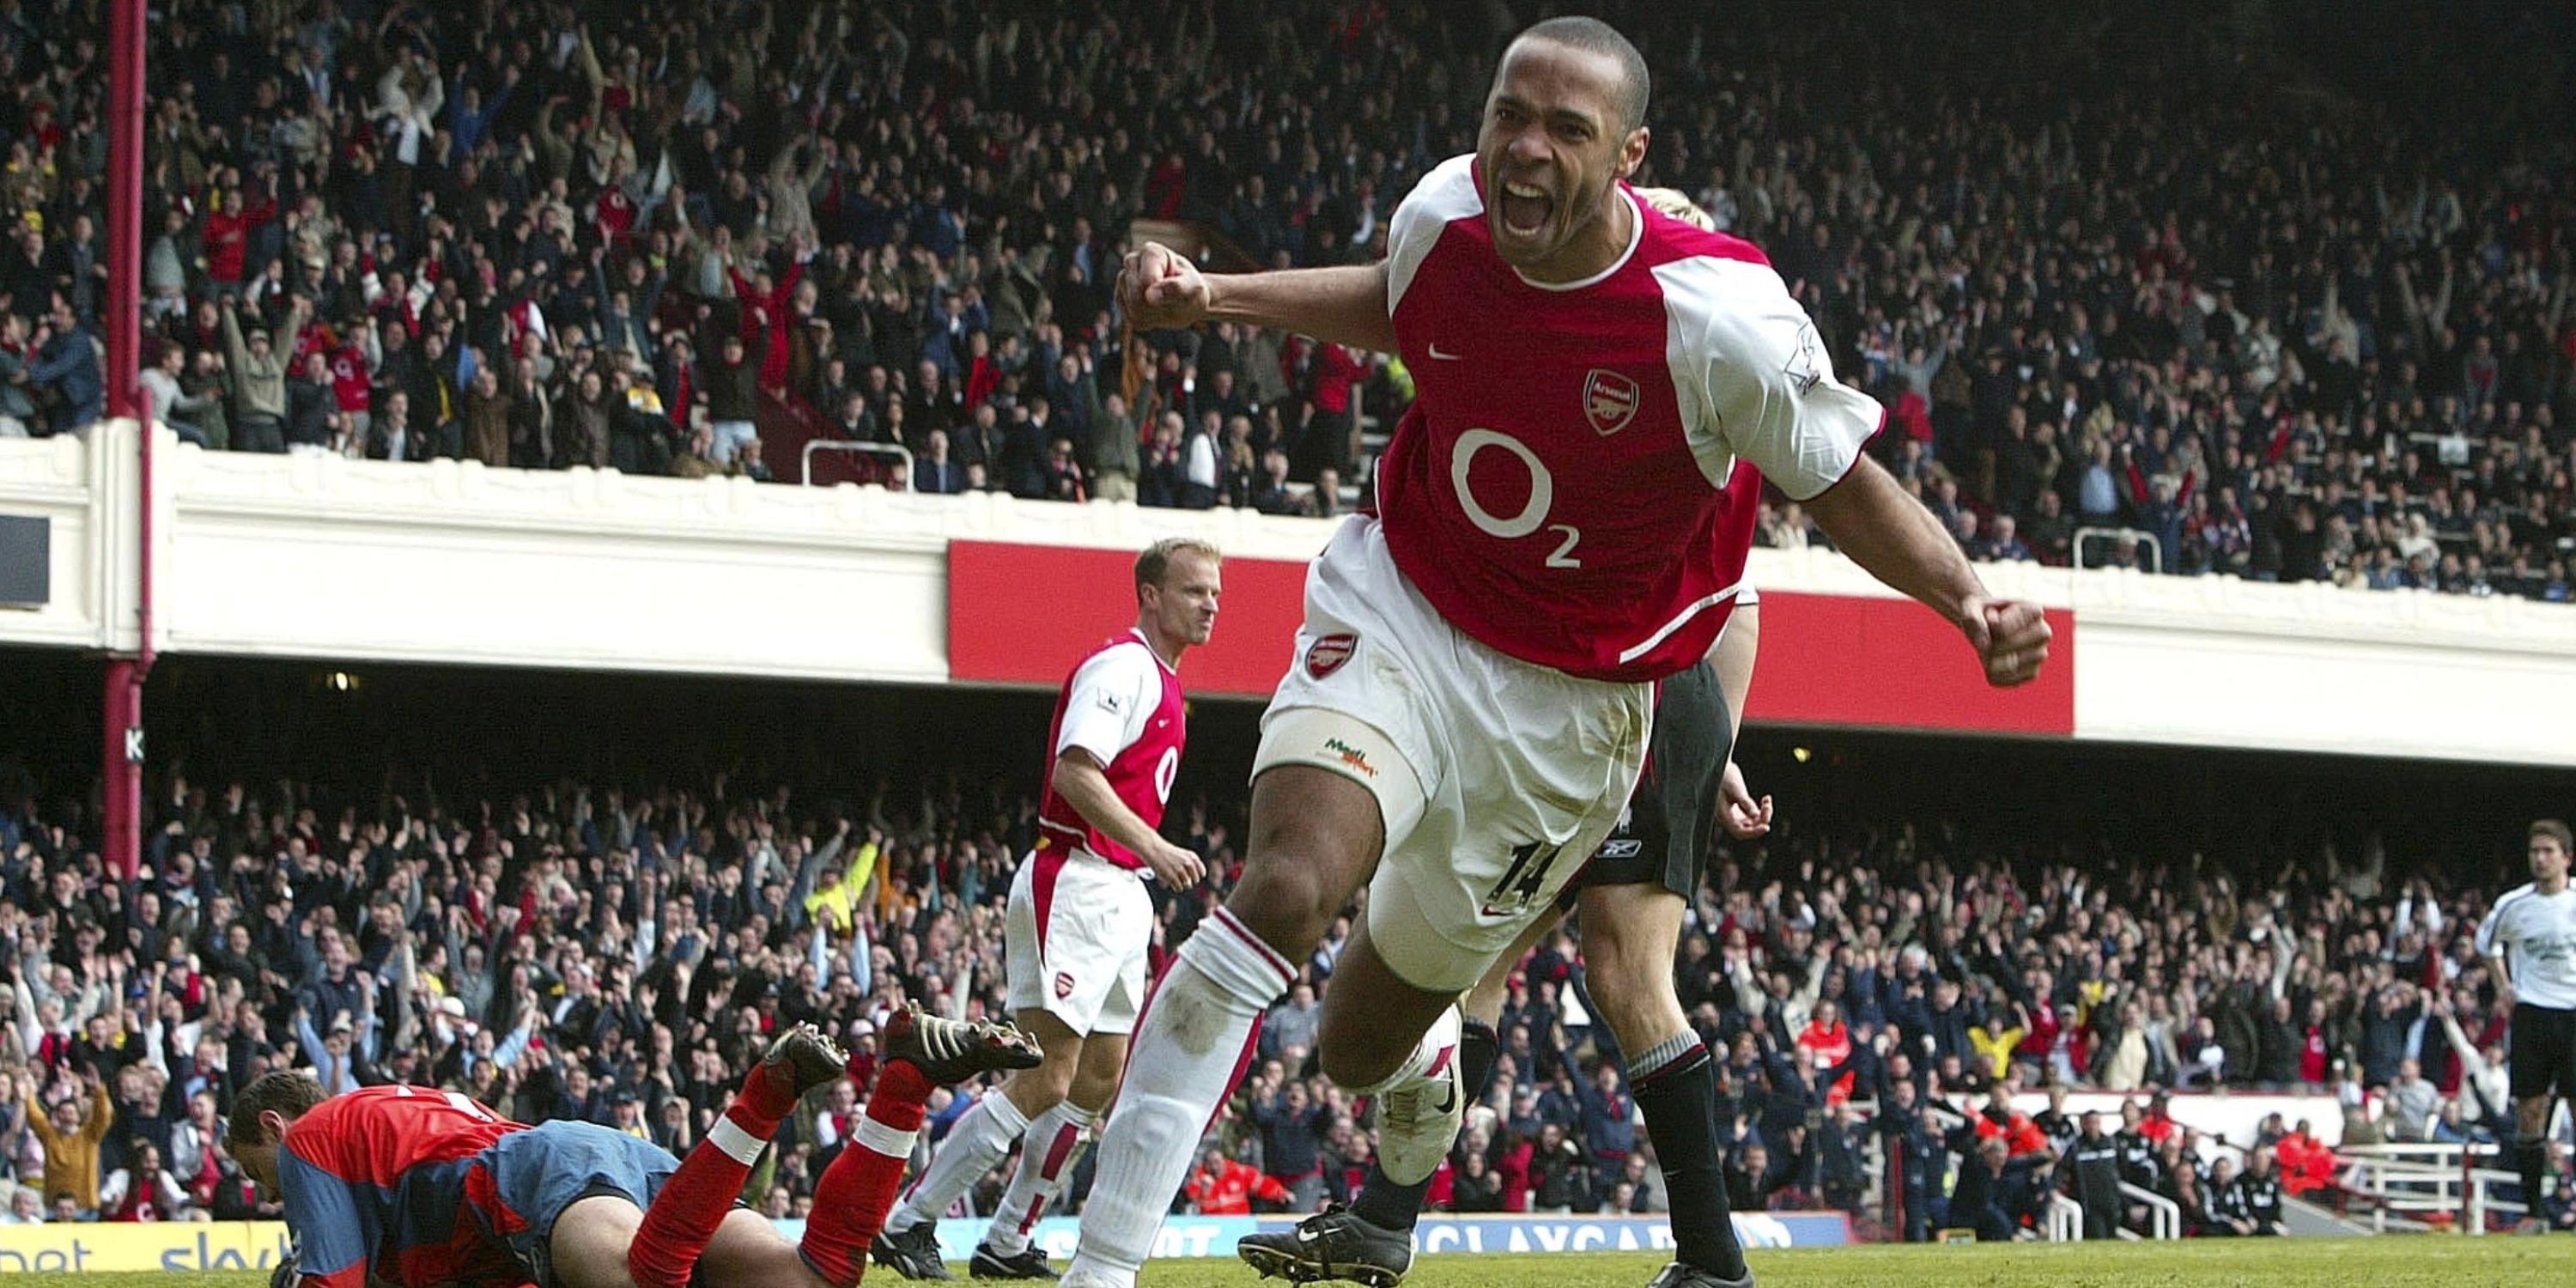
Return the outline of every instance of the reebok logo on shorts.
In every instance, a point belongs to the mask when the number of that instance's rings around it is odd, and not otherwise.
[[[1642,854],[1643,842],[1632,838],[1615,838],[1604,842],[1598,851],[1599,857],[1605,859],[1620,860],[1633,859]]]
[[[1075,981],[1069,972],[1058,971],[1053,978],[1053,989],[1055,997],[1059,1000],[1067,999],[1075,987]]]
[[[1338,738],[1328,738],[1324,745],[1325,753],[1337,759],[1342,766],[1371,778],[1377,777],[1378,769],[1368,763],[1366,752],[1347,743]]]
[[[1350,658],[1355,650],[1356,636],[1351,633],[1338,633],[1318,638],[1309,646],[1304,661],[1305,667],[1311,677],[1318,680],[1324,679],[1342,667]]]
[[[1802,326],[1795,348],[1784,365],[1784,373],[1802,397],[1813,391],[1830,369],[1830,363],[1820,334],[1811,321]]]

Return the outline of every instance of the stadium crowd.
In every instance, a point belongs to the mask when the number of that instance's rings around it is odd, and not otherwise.
[[[591,1118],[685,1152],[777,1026],[811,1019],[848,1044],[857,1081],[810,1099],[755,1177],[752,1196],[773,1215],[794,1215],[850,1129],[884,1019],[908,998],[962,1016],[1002,1006],[1001,916],[1010,874],[1035,825],[1025,785],[950,775],[841,804],[784,786],[629,789],[603,784],[450,797],[422,788],[338,801],[295,786],[166,780],[148,801],[149,849],[134,880],[104,872],[83,820],[13,788],[0,819],[0,1156],[12,1220],[249,1216],[259,1199],[217,1142],[232,1092],[267,1069],[304,1066],[335,1090],[394,1080],[463,1090],[522,1120]],[[1739,1209],[1845,1208],[1904,1229],[1977,1228],[1995,1238],[2033,1227],[2052,1188],[2094,1201],[2107,1174],[2172,1196],[2201,1233],[2242,1233],[2277,1217],[2279,1193],[2333,1184],[2337,1165],[2303,1121],[2220,1143],[2174,1125],[2164,1093],[2222,1087],[2296,1089],[2338,1097],[2344,1141],[2490,1139],[2504,1117],[2493,992],[2467,940],[2491,892],[2320,857],[2253,874],[2112,863],[1943,828],[1843,834],[1795,826],[1716,856],[1677,962],[1682,1000],[1723,1066],[1731,1186]],[[1431,1198],[1458,1212],[1657,1212],[1660,1181],[1605,1031],[1591,1022],[1574,943],[1562,936],[1534,951],[1512,981],[1497,1075]],[[1179,1201],[1206,1212],[1309,1209],[1354,1190],[1371,1154],[1365,1115],[1312,1070],[1317,995],[1329,989],[1344,926],[1303,966]],[[1208,887],[1156,893],[1156,960],[1192,931],[1239,868],[1240,800],[1176,809],[1166,831],[1211,861]],[[2018,1112],[2009,1095],[2044,1088],[2130,1092],[2112,1154],[2065,1112]],[[965,1108],[963,1098],[934,1102],[933,1136]],[[970,1200],[990,1212],[1006,1171]]]
[[[1250,263],[1316,265],[1378,255],[1392,206],[1433,162],[1471,147],[1481,86],[1461,76],[1510,25],[1481,7],[1312,0],[1086,6],[818,3],[434,6],[379,0],[173,1],[152,34],[144,280],[151,396],[180,433],[213,447],[669,473],[792,474],[765,434],[905,446],[917,489],[1333,514],[1370,471],[1362,412],[1390,425],[1411,384],[1400,363],[1246,328],[1127,336],[1107,290],[1135,219],[1193,223]],[[1890,462],[1983,558],[2149,562],[2165,571],[2567,599],[2576,571],[2576,335],[2564,118],[2491,113],[2466,132],[2436,79],[2365,91],[2150,41],[2111,78],[2032,33],[2006,44],[2023,75],[1958,77],[1993,58],[1992,32],[1923,11],[1862,5],[1832,16],[1611,5],[1658,65],[1654,146],[1639,180],[1674,185],[1770,254],[1822,325],[1844,374],[1891,405]],[[102,414],[103,8],[30,3],[0,20],[11,75],[1,96],[0,431],[66,432]],[[1777,545],[1821,539],[1785,504],[1763,526]]]

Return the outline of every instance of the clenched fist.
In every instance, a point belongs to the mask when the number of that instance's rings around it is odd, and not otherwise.
[[[1137,328],[1150,330],[1186,327],[1205,319],[1209,308],[1209,287],[1206,278],[1188,258],[1158,243],[1148,242],[1125,256],[1117,284],[1117,296],[1122,309]]]
[[[2041,607],[2027,602],[1983,599],[1970,602],[1963,630],[1983,661],[1988,682],[1995,687],[2014,687],[2036,678],[2045,662],[2053,632]]]

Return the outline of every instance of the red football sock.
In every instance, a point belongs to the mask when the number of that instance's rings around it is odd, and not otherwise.
[[[926,1114],[926,1101],[934,1085],[906,1060],[887,1061],[849,1145],[836,1156],[819,1179],[800,1251],[818,1275],[837,1288],[853,1288],[863,1276],[868,1251],[895,1204],[914,1142]]]
[[[797,1100],[788,1071],[757,1064],[732,1103],[655,1195],[629,1248],[629,1270],[639,1288],[685,1288],[714,1233],[736,1204],[755,1162]]]
[[[737,1094],[733,1106],[750,1114],[755,1122],[765,1127],[764,1135],[774,1135],[777,1126],[793,1113],[800,1099],[794,1085],[795,1071],[786,1061],[774,1066],[765,1060],[755,1065]]]

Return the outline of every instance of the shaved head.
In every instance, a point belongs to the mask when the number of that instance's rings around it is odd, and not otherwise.
[[[1619,115],[1619,127],[1623,132],[1636,130],[1644,125],[1651,92],[1651,77],[1641,53],[1632,42],[1610,25],[1592,17],[1567,16],[1545,20],[1525,30],[1513,42],[1543,40],[1573,49],[1612,58],[1620,67],[1620,82],[1616,105]]]
[[[1629,243],[1634,208],[1618,186],[1644,162],[1650,132],[1641,124],[1647,106],[1648,74],[1634,45],[1609,26],[1591,18],[1559,18],[1536,24],[1515,39],[1498,64],[1478,137],[1477,157],[1496,253],[1517,270],[1550,282],[1576,282],[1615,261]]]

